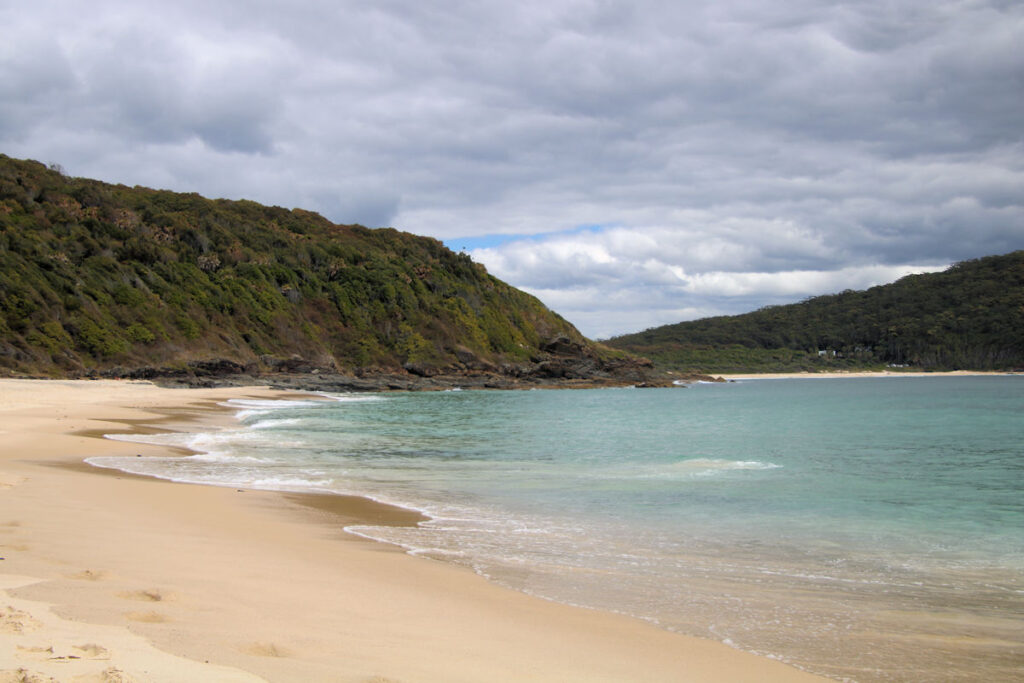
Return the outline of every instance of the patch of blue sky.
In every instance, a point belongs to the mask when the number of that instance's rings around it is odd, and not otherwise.
[[[583,234],[598,234],[605,230],[616,226],[612,224],[585,224],[566,230],[536,233],[508,233],[470,236],[444,239],[443,243],[450,249],[456,252],[498,247],[508,243],[525,241],[534,242],[541,242],[564,236],[577,236]]]

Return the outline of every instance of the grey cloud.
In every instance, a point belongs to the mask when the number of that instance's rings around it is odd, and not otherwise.
[[[223,59],[193,52],[187,46],[175,44],[154,32],[108,36],[106,50],[83,61],[80,70],[80,100],[90,103],[108,117],[109,125],[115,125],[144,142],[182,142],[196,136],[212,149],[218,151],[269,152],[271,147],[268,126],[278,107],[274,91],[277,83],[272,70],[261,73],[223,63]],[[264,67],[263,60],[256,60],[250,67]]]
[[[330,191],[315,192],[311,197],[311,204],[318,206],[326,217],[341,221],[338,217],[344,217],[343,222],[376,227],[389,227],[393,225],[394,218],[398,211],[399,197],[378,188],[350,188],[345,195]]]
[[[36,127],[48,118],[54,101],[61,99],[61,94],[73,86],[74,78],[71,66],[59,44],[49,36],[34,35],[22,45],[9,45],[7,54],[0,60],[0,131],[7,131],[9,135],[24,139]]]
[[[45,107],[33,125],[53,130],[70,129],[96,133],[108,133],[139,143],[184,143],[196,137],[215,151],[269,152],[271,144],[267,125],[276,112],[274,70],[265,57],[253,59],[239,48],[236,55],[216,53],[213,37],[183,41],[156,20],[127,26],[121,21],[103,21],[102,11],[95,17],[84,18],[76,30],[44,42],[14,31],[13,48],[16,59],[5,60],[1,67],[19,74],[18,80],[4,79],[8,106],[25,114],[41,108],[32,103],[45,97]],[[31,70],[18,62],[31,62]],[[38,77],[43,70],[50,78]]]
[[[500,276],[564,303],[602,329],[685,316],[778,302],[777,280],[764,280],[762,295],[698,293],[684,284],[709,274],[836,273],[827,287],[877,266],[931,265],[1024,247],[1024,139],[1019,114],[1024,107],[1024,6],[1008,2],[828,2],[824,0],[608,3],[592,0],[430,3],[396,0],[375,3],[245,0],[216,3],[103,0],[90,4],[42,0],[32,13],[0,8],[12,42],[0,56],[0,144],[6,154],[58,161],[77,174],[315,209],[335,221],[393,226],[446,239],[489,234],[547,234],[477,254]],[[610,226],[588,235],[575,231],[581,224]]]

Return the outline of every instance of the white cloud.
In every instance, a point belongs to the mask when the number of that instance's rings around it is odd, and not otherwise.
[[[515,241],[499,246],[473,250],[470,255],[503,280],[523,283],[524,288],[577,324],[588,335],[603,338],[659,325],[712,315],[741,313],[769,304],[795,302],[811,296],[888,283],[912,273],[931,272],[944,269],[950,263],[845,266],[832,269],[782,270],[751,270],[758,265],[750,259],[739,268],[729,259],[688,258],[683,245],[692,235],[670,240],[671,232],[663,228],[629,230],[618,228]],[[660,237],[666,245],[676,245],[659,251],[652,235]],[[783,239],[788,235],[783,225]]]

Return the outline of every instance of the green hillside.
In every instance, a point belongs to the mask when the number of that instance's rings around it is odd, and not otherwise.
[[[816,297],[797,304],[769,307],[743,315],[716,317],[655,328],[609,340],[608,345],[649,357],[660,369],[711,372],[803,371],[875,368],[896,365],[925,370],[983,370],[1024,368],[1024,250],[959,263],[944,272],[909,276],[894,283],[865,290]]]
[[[120,185],[68,177],[37,162],[14,160],[0,154],[0,374],[71,376],[102,371],[109,375],[141,368],[164,373],[202,363],[260,371],[405,372],[426,375],[442,372],[501,371],[524,374],[560,350],[589,359],[589,368],[603,369],[605,359],[623,354],[590,343],[571,325],[534,298],[498,280],[464,254],[453,253],[436,240],[387,229],[333,224],[315,213]]]

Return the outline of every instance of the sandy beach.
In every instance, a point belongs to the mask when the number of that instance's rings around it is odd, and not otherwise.
[[[178,428],[186,424],[232,425],[232,414],[215,404],[232,397],[270,398],[279,395],[265,388],[163,389],[141,382],[0,380],[0,681],[669,681],[788,681],[821,680],[775,661],[744,653],[718,643],[672,634],[635,619],[551,603],[495,586],[465,569],[406,555],[394,548],[346,534],[341,527],[358,520],[414,525],[417,514],[355,498],[287,494],[176,484],[94,468],[82,462],[85,457],[104,454],[155,455],[164,449],[100,438],[101,433]]]

